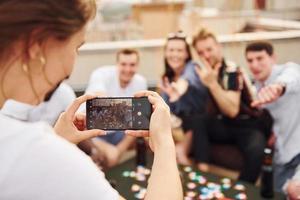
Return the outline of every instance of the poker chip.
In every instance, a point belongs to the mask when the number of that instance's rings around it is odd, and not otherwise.
[[[134,194],[135,198],[140,199],[144,199],[146,194],[146,189],[145,188],[141,188],[137,194],[136,192],[135,196]]]
[[[147,188],[141,188],[140,193],[144,194],[145,197],[145,195],[147,190],[145,189]]]
[[[246,200],[247,198],[246,194],[244,193],[240,193],[238,194],[234,197],[238,200]]]
[[[137,168],[136,172],[139,173],[144,173],[144,167],[142,166],[137,166]]]
[[[141,193],[138,193],[134,195],[136,197],[134,198],[140,199],[144,199],[145,195]]]
[[[199,195],[199,199],[202,200],[209,200],[214,198],[214,196],[213,195],[209,193],[210,194],[203,194]]]
[[[198,179],[198,183],[203,185],[206,184],[207,181],[205,177],[201,176],[199,176]]]
[[[207,199],[206,196],[207,195],[201,194],[200,193],[199,198],[200,200],[204,200]]]
[[[203,194],[208,194],[209,193],[209,189],[206,187],[204,187],[200,189],[200,193]]]
[[[145,181],[146,180],[146,176],[143,174],[136,174],[136,180],[139,181]]]
[[[140,191],[141,187],[138,185],[137,184],[133,184],[131,187],[131,191],[136,192]]]
[[[197,176],[195,172],[190,172],[188,175],[189,179],[193,181],[197,180]]]
[[[221,181],[221,183],[226,184],[231,184],[231,180],[228,178],[223,178]]]
[[[186,166],[185,168],[184,166],[184,171],[187,172],[191,172],[192,170],[192,168],[188,166]]]
[[[217,192],[219,193],[215,193],[214,196],[215,198],[220,199],[224,198],[226,196],[221,192]]]
[[[129,177],[130,176],[130,172],[128,171],[124,171],[122,175],[125,177]]]
[[[211,182],[207,183],[207,185],[208,189],[216,191],[214,190],[220,190],[221,188],[222,187],[218,184]]]
[[[224,184],[221,186],[223,190],[227,190],[231,188],[231,184]]]
[[[245,190],[245,186],[239,183],[237,183],[233,188],[236,190],[240,191],[244,191]]]
[[[188,182],[190,183],[187,183],[187,188],[192,190],[196,188],[198,186],[194,183],[192,182]]]
[[[145,168],[144,170],[144,174],[147,176],[150,175],[151,171],[150,169]]]
[[[196,196],[197,195],[196,192],[192,191],[187,191],[186,194],[187,197],[192,197],[192,198]]]
[[[136,172],[132,171],[130,173],[130,177],[133,178],[136,176]]]

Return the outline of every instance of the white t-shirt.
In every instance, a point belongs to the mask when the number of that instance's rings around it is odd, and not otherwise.
[[[34,106],[15,101],[16,100],[9,99],[6,101],[0,111],[0,113],[4,114],[13,118],[25,121],[31,122],[42,121],[49,123],[50,125],[54,125],[60,114],[65,111],[68,106],[73,102],[76,97],[74,92],[70,86],[62,82],[57,89],[53,94],[50,100],[42,103],[37,106]]]
[[[54,125],[60,114],[65,111],[68,106],[75,100],[76,96],[73,90],[70,86],[65,83],[61,83],[60,85],[53,94],[50,100],[42,103],[32,110],[29,115],[28,121],[34,122],[37,121],[45,121],[52,125]]]
[[[35,199],[42,200],[48,200],[52,199],[65,200],[69,199],[76,200],[88,199],[91,200],[112,200],[120,198],[118,194],[109,184],[105,179],[103,174],[95,165],[90,158],[83,153],[74,145],[56,135],[51,127],[45,123],[41,122],[35,123],[24,122],[11,118],[0,113],[0,174],[0,199],[11,200],[31,200]]]
[[[113,66],[105,66],[107,67],[103,67],[99,68],[92,72],[86,91],[86,93],[99,92],[104,92],[107,96],[114,97],[126,97],[133,96],[136,92],[147,89],[147,86],[146,79],[142,76],[138,74],[135,74],[132,79],[130,83],[128,84],[126,88],[121,88],[119,80],[119,77],[117,67]]]

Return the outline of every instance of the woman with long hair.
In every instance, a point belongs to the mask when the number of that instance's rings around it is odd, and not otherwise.
[[[163,98],[171,108],[171,112],[177,116],[182,120],[182,127],[185,133],[184,141],[177,144],[177,154],[178,162],[182,164],[190,164],[190,160],[188,159],[188,155],[192,134],[191,130],[193,126],[193,122],[192,118],[196,115],[203,113],[205,110],[205,103],[207,99],[208,92],[201,82],[195,71],[196,64],[192,60],[192,56],[187,39],[183,32],[178,32],[174,33],[171,33],[167,38],[164,50],[164,56],[165,70],[162,79],[161,89]]]
[[[103,199],[123,199],[109,184],[94,163],[74,145],[86,139],[106,133],[100,130],[85,130],[85,116],[75,114],[81,104],[94,96],[82,96],[76,99],[59,118],[53,129],[43,122],[31,123],[22,120],[17,117],[5,115],[1,110],[9,104],[14,105],[16,109],[21,108],[24,104],[34,106],[50,98],[53,93],[62,81],[71,75],[78,49],[84,42],[86,25],[89,20],[93,18],[95,11],[95,2],[91,0],[70,0],[66,1],[56,0],[0,0],[0,123],[0,182],[1,188],[0,199],[24,199],[28,200],[35,199],[43,200],[48,199]],[[175,157],[175,149],[171,133],[169,119],[169,110],[159,95],[153,92],[145,91],[140,93],[136,96],[148,96],[149,101],[153,104],[154,110],[151,120],[149,132],[134,131],[127,131],[130,135],[139,136],[149,136],[154,152],[154,161],[147,191],[146,199],[182,199],[182,190]],[[24,115],[28,114],[24,111]]]

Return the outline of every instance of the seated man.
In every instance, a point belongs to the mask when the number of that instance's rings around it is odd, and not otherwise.
[[[200,166],[205,166],[210,160],[208,152],[211,143],[232,144],[238,147],[243,155],[244,161],[243,167],[240,173],[239,179],[253,183],[255,183],[260,173],[263,156],[263,150],[266,144],[266,140],[271,130],[271,125],[266,123],[265,119],[261,120],[259,116],[264,116],[265,112],[255,109],[251,109],[250,105],[252,98],[252,86],[250,80],[240,67],[239,67],[223,58],[221,46],[214,35],[206,30],[202,29],[193,39],[193,46],[204,64],[196,69],[198,75],[203,84],[208,88],[210,95],[210,99],[207,103],[207,112],[195,120],[191,153]]]
[[[255,42],[247,45],[245,53],[246,60],[256,82],[256,86],[258,90],[257,99],[252,104],[253,107],[263,106],[269,110],[274,118],[274,131],[276,138],[274,160],[274,176],[275,190],[280,192],[285,182],[294,175],[296,167],[300,164],[300,148],[299,144],[300,138],[300,109],[299,105],[300,95],[300,65],[291,62],[280,65],[276,64],[275,55],[273,51],[273,46],[268,42]]]
[[[137,73],[139,61],[139,55],[137,51],[132,49],[123,49],[118,52],[116,56],[117,66],[113,66],[101,67],[97,69],[91,74],[89,82],[85,93],[90,93],[95,94],[99,96],[118,97],[129,97],[138,91],[147,89],[147,84],[145,78],[138,74]],[[107,134],[108,135],[93,139],[98,148],[100,148],[106,157],[108,166],[112,166],[118,163],[121,154],[127,150],[134,142],[134,138],[130,136],[124,136],[124,132],[112,132]]]

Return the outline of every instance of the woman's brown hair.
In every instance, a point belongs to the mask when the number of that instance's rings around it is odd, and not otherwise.
[[[65,40],[81,29],[95,14],[95,2],[91,0],[16,0],[0,0],[0,60],[7,57],[10,53],[11,48],[15,42],[20,41],[24,42],[25,48],[24,47],[25,52],[28,47],[36,42],[41,42],[50,37],[54,37],[60,40]]]

